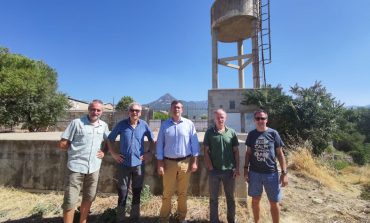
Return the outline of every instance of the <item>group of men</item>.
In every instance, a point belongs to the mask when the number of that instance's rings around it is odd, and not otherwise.
[[[100,165],[105,153],[101,151],[104,140],[111,155],[117,164],[118,172],[118,188],[117,222],[140,222],[140,197],[143,186],[145,169],[145,161],[151,160],[152,154],[156,154],[158,175],[162,176],[163,187],[162,204],[159,216],[160,222],[169,222],[171,211],[171,199],[176,189],[178,198],[178,206],[174,218],[180,222],[186,222],[187,208],[187,194],[191,173],[197,171],[200,148],[194,124],[188,119],[181,116],[183,111],[183,104],[176,100],[171,103],[171,117],[162,123],[156,140],[156,151],[154,151],[154,136],[147,123],[140,119],[142,106],[135,102],[130,104],[128,108],[128,118],[121,121],[109,132],[107,124],[99,119],[103,111],[103,103],[99,100],[93,100],[88,106],[88,115],[72,121],[63,133],[58,147],[68,152],[68,158],[63,207],[63,218],[65,223],[72,223],[76,204],[82,186],[82,202],[80,208],[80,223],[85,223],[92,203],[96,196]],[[284,145],[277,131],[267,127],[267,113],[261,109],[254,113],[256,128],[248,134],[246,142],[247,146],[244,169],[244,177],[249,184],[248,193],[252,198],[252,208],[255,222],[260,222],[259,204],[264,186],[270,203],[273,222],[279,222],[279,202],[282,196],[280,186],[286,186],[288,182],[285,159],[282,149]],[[218,199],[221,182],[224,188],[227,204],[227,222],[232,223],[236,222],[234,193],[235,189],[235,179],[240,175],[239,164],[239,142],[235,131],[225,125],[227,114],[223,109],[219,109],[214,112],[214,119],[215,125],[207,130],[204,137],[204,157],[209,176],[210,210],[210,223],[219,222],[218,207]],[[126,221],[125,214],[127,197],[130,186],[132,190],[132,200],[130,216]],[[117,136],[121,138],[118,152],[114,146]],[[144,143],[145,136],[149,142],[149,149],[145,152]],[[281,171],[280,177],[278,172],[276,158],[280,162]]]

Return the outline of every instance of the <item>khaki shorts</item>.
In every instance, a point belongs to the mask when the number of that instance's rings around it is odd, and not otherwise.
[[[93,173],[85,174],[74,172],[68,169],[65,180],[64,196],[64,200],[62,206],[62,210],[69,210],[74,209],[78,200],[81,189],[81,186],[83,186],[82,195],[82,201],[88,201],[92,202],[95,200],[97,189],[99,174],[99,170]]]

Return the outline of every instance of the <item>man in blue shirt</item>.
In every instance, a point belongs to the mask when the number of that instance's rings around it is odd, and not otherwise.
[[[106,139],[109,133],[108,126],[104,121],[100,120],[103,110],[103,102],[99,100],[93,100],[88,107],[88,115],[72,121],[63,133],[59,142],[58,147],[63,150],[67,151],[68,155],[67,171],[65,183],[64,201],[62,206],[63,210],[63,218],[65,223],[72,223],[74,218],[75,206],[78,200],[81,187],[83,186],[83,196],[80,208],[80,223],[86,223],[88,214],[92,203],[96,196],[97,187],[98,183],[99,171],[104,154],[101,150],[101,145],[104,139]]]
[[[131,181],[132,193],[132,203],[129,222],[138,222],[140,215],[140,197],[143,185],[145,169],[143,161],[151,156],[150,150],[146,154],[144,151],[144,137],[146,136],[150,144],[149,149],[154,148],[153,134],[148,125],[144,120],[139,119],[141,114],[142,106],[135,102],[129,105],[129,118],[120,121],[114,128],[108,137],[108,148],[113,158],[118,164],[118,191],[119,199],[118,197],[117,218],[118,222],[124,222],[126,202],[128,193],[128,189]],[[120,136],[120,153],[115,152],[113,143],[114,143],[118,135]]]
[[[171,103],[171,118],[162,123],[158,135],[156,149],[157,153],[158,167],[158,174],[163,176],[163,189],[162,206],[160,212],[160,221],[168,223],[171,210],[171,200],[177,182],[178,202],[176,217],[179,222],[186,222],[187,207],[186,203],[188,186],[191,172],[195,172],[198,168],[199,143],[194,124],[188,119],[181,117],[183,110],[183,104],[179,101],[176,100]]]

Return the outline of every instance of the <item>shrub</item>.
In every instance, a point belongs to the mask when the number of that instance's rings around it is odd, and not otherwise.
[[[165,120],[169,118],[171,116],[168,114],[166,114],[162,112],[156,111],[155,113],[154,111],[153,118],[154,119]]]
[[[320,82],[316,82],[313,86],[306,88],[300,87],[296,85],[289,90],[294,96],[287,96],[279,86],[276,88],[268,87],[245,92],[245,97],[241,104],[246,105],[255,105],[265,110],[269,113],[269,126],[279,131],[284,141],[288,135],[301,138],[312,142],[313,147],[312,151],[316,154],[321,154],[327,146],[338,129],[338,119],[342,111],[343,104],[337,101],[331,94],[326,91],[326,88],[322,86]]]
[[[332,161],[331,164],[336,170],[341,170],[349,166],[349,163],[347,161],[341,160],[334,160],[336,161]]]
[[[150,186],[148,185],[144,185],[143,189],[141,193],[141,203],[145,203],[149,201],[150,201],[150,200],[153,196],[153,195],[150,190]]]
[[[354,162],[360,165],[364,165],[369,162],[369,154],[364,150],[360,150],[358,151],[351,151],[350,154],[352,157],[354,161]]]
[[[31,216],[36,217],[41,217],[48,213],[50,211],[51,207],[50,205],[38,203],[31,211]]]
[[[363,186],[363,189],[361,194],[360,197],[365,200],[370,200],[370,182],[368,183],[367,184]]]
[[[145,184],[141,192],[140,203],[143,204],[149,201],[153,196],[150,190],[150,186]],[[126,208],[125,212],[128,214],[129,214],[131,210],[132,196],[132,190],[130,189],[128,193],[128,195],[126,201]]]

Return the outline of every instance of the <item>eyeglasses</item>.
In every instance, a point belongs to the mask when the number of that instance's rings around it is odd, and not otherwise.
[[[130,109],[130,112],[137,112],[138,113],[142,111],[139,109]]]
[[[103,111],[100,109],[89,109],[89,111],[95,112],[93,111],[99,112]]]
[[[268,118],[266,117],[255,117],[255,119],[256,121],[265,120]]]

